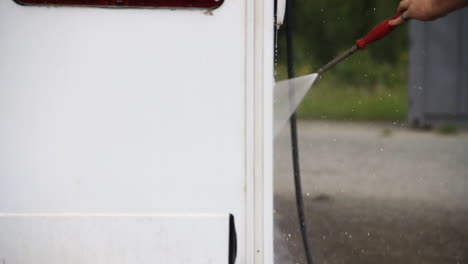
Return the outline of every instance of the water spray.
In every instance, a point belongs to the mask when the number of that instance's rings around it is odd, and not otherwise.
[[[319,69],[317,73],[295,78],[293,55],[293,40],[292,36],[293,28],[293,0],[288,0],[286,4],[286,24],[287,58],[288,76],[289,80],[277,83],[274,88],[274,107],[275,113],[274,128],[275,135],[279,133],[289,117],[291,134],[291,144],[296,201],[300,229],[306,257],[307,263],[314,264],[312,249],[307,235],[308,231],[305,216],[301,181],[298,142],[297,130],[296,109],[299,104],[318,76],[352,55],[357,51],[365,49],[366,46],[384,37],[393,31],[396,27],[389,24],[390,20],[397,18],[401,14],[396,14],[390,19],[384,21],[374,28],[364,37],[356,41],[354,45],[348,50],[334,59],[323,67]],[[285,103],[287,99],[288,104]]]

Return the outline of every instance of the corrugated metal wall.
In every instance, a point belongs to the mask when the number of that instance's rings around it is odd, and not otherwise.
[[[429,126],[444,122],[451,122],[459,124],[468,124],[468,7],[432,22],[410,21],[410,40],[409,93],[410,103],[408,119],[411,124],[418,126]]]

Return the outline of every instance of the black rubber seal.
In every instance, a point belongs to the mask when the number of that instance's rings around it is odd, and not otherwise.
[[[230,264],[234,264],[237,256],[237,236],[235,227],[235,223],[234,216],[231,214],[230,213],[229,220],[229,250],[228,263]]]

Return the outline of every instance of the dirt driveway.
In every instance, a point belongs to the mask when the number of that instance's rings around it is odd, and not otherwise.
[[[468,264],[468,133],[463,133],[453,136],[442,136],[431,132],[413,131],[396,124],[372,124],[304,122],[299,124],[302,174],[307,220],[316,263],[377,263],[381,264],[412,263],[453,263]],[[276,263],[305,263],[298,227],[294,197],[288,134],[286,130],[275,141],[275,255]]]

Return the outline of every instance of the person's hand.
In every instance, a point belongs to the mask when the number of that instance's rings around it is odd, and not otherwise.
[[[398,13],[403,15],[389,22],[390,25],[395,26],[402,24],[406,19],[415,19],[424,21],[428,21],[436,19],[440,17],[444,16],[450,12],[468,5],[468,0],[402,0],[399,5],[398,9]]]

